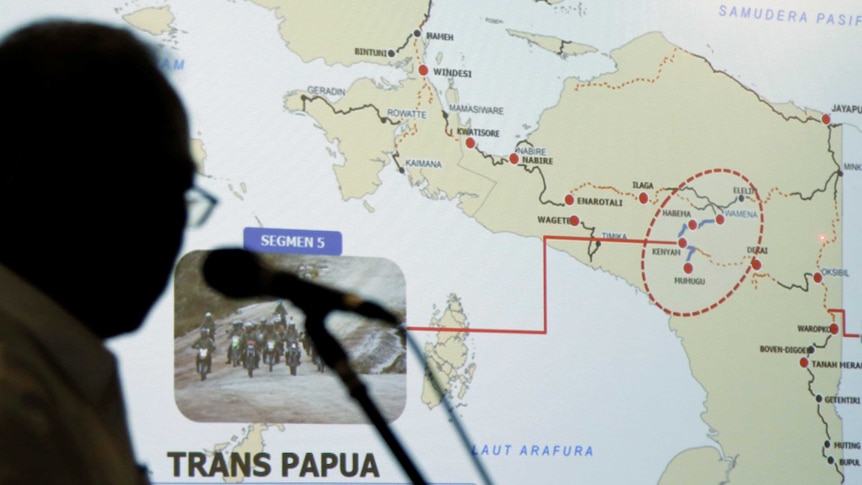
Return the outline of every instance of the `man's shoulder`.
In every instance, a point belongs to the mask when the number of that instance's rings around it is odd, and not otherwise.
[[[13,397],[17,395],[27,396],[27,399],[50,399],[49,389],[63,389],[65,379],[60,371],[52,364],[52,360],[36,340],[16,326],[0,320],[0,389],[3,389],[4,397]]]
[[[56,430],[66,427],[56,421],[72,418],[81,414],[81,410],[91,406],[78,385],[72,381],[69,375],[41,344],[38,340],[25,332],[0,320],[0,387],[3,391],[0,407],[0,419],[19,419],[18,425],[26,424],[52,427]]]
[[[4,429],[4,439],[0,441],[0,464],[7,459],[16,471],[25,471],[29,474],[38,473],[38,468],[45,466],[34,454],[36,450],[47,459],[56,457],[55,449],[72,443],[66,423],[70,409],[78,406],[68,404],[80,401],[59,370],[54,368],[50,360],[45,358],[37,343],[25,334],[12,328],[3,328],[0,340],[0,387],[3,391],[3,396],[0,400],[0,429]],[[52,460],[61,470],[69,471],[64,460]],[[25,453],[25,449],[34,450],[34,453]]]
[[[107,396],[101,407],[90,400],[60,366],[59,361],[51,357],[38,340],[16,326],[0,319],[0,387],[2,394],[0,401],[0,427],[3,431],[3,438],[0,442],[0,483],[134,483],[139,477],[127,441],[124,428],[114,429],[124,425],[120,422],[115,425],[109,415],[122,403]]]

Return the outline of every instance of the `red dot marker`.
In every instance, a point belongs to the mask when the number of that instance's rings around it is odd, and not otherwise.
[[[565,203],[570,206],[574,204],[574,196],[570,194],[569,194],[565,196]]]
[[[465,144],[467,148],[472,149],[476,146],[476,142],[474,138],[470,137],[469,136],[466,140]]]
[[[571,226],[577,226],[580,224],[580,220],[578,216],[574,215],[571,215],[569,221]]]
[[[813,279],[815,283],[821,283],[823,278],[821,273],[819,272],[815,272],[813,276]]]
[[[723,214],[718,214],[715,219],[715,220],[718,225],[722,225],[725,221],[725,218]]]
[[[838,324],[834,323],[830,325],[830,333],[834,335],[838,334],[839,330],[839,328]]]
[[[751,265],[752,268],[757,271],[761,269],[762,265],[761,261],[760,260],[756,258],[752,258]]]
[[[693,219],[688,222],[688,227],[690,230],[694,230],[697,229],[697,222]]]
[[[516,153],[511,153],[509,157],[509,159],[510,163],[515,164],[517,164],[519,161],[519,155]]]
[[[800,357],[799,363],[802,368],[807,368],[809,364],[809,362],[807,358],[806,357],[802,357],[801,359]]]
[[[418,69],[418,71],[421,76],[425,76],[428,74],[429,70],[427,66],[423,64],[421,64]]]
[[[824,114],[822,117],[822,122],[827,125],[830,124],[831,120],[831,116],[828,114]]]
[[[694,268],[693,267],[692,263],[688,262],[687,261],[684,265],[683,269],[686,274],[690,274],[692,273]]]
[[[677,243],[680,248],[686,248],[687,246],[687,240],[684,238],[680,238]]]
[[[648,196],[645,192],[641,192],[638,197],[639,202],[642,204],[646,204],[649,200]]]

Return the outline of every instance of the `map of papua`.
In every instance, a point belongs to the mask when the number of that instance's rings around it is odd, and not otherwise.
[[[320,93],[292,92],[284,103],[291,112],[309,114],[321,126],[330,142],[337,139],[345,164],[334,167],[344,198],[361,198],[379,187],[378,173],[393,164],[425,197],[457,199],[462,212],[490,230],[538,238],[589,265],[622,277],[670,315],[671,328],[681,337],[694,375],[709,393],[703,418],[714,430],[727,458],[722,467],[707,467],[719,479],[727,475],[744,483],[785,478],[837,484],[842,478],[835,451],[824,448],[825,442],[841,440],[841,425],[833,406],[817,403],[817,396],[836,394],[839,373],[802,367],[798,360],[816,350],[816,359],[840,361],[840,342],[834,335],[799,332],[796,325],[774,328],[758,324],[767,312],[771,321],[836,323],[832,308],[841,308],[841,287],[825,285],[817,270],[825,266],[840,266],[840,130],[821,113],[770,103],[726,74],[713,69],[709,61],[671,44],[659,33],[648,34],[610,53],[619,70],[589,81],[565,80],[558,104],[544,111],[536,130],[506,153],[487,153],[482,148],[482,131],[463,123],[454,106],[468,105],[452,87],[441,100],[428,76],[434,66],[424,54],[429,33],[421,30],[429,5],[413,1],[415,25],[395,31],[385,44],[399,48],[376,57],[354,51],[357,40],[346,39],[339,45],[297,47],[297,31],[282,23],[286,43],[306,58],[322,57],[329,63],[377,62],[395,64],[410,74],[397,86],[379,86],[370,80],[359,80],[337,100]],[[694,449],[676,456],[665,475],[665,483],[674,482],[678,469],[687,470],[720,460],[717,450]],[[762,402],[779,396],[783,407],[770,410],[768,431],[747,425]],[[773,344],[796,349],[795,355],[763,356],[759,346]],[[775,453],[774,443],[802,438],[811,444]],[[261,2],[283,15],[287,2]],[[535,37],[550,47],[567,45]],[[728,373],[746,378],[729,382]],[[777,165],[799,168],[778,170]]]
[[[378,16],[356,17],[346,1],[327,3],[324,25],[310,20],[325,15],[316,3],[282,0],[253,0],[282,20],[278,28],[286,47],[308,62],[321,58],[327,65],[382,64],[402,69],[407,76],[395,86],[361,78],[346,90],[293,91],[283,101],[288,112],[311,117],[345,159],[333,168],[343,199],[360,199],[378,190],[382,170],[396,170],[423,196],[437,200],[457,200],[460,211],[489,230],[535,238],[589,266],[620,277],[668,315],[671,330],[680,337],[694,376],[708,393],[703,416],[724,454],[713,448],[684,449],[669,465],[660,483],[687,483],[692,476],[742,483],[842,483],[841,444],[841,421],[828,397],[837,394],[840,372],[841,285],[824,280],[819,268],[841,266],[841,126],[832,123],[828,115],[787,104],[773,104],[699,56],[670,43],[659,33],[646,34],[609,53],[618,69],[588,81],[571,78],[563,81],[558,102],[544,111],[535,129],[504,153],[485,151],[482,141],[495,134],[493,126],[472,127],[470,115],[489,108],[462,99],[452,80],[472,74],[426,56],[427,43],[447,34],[423,29],[433,9],[428,1],[374,0],[363,5],[399,22],[380,22]],[[595,51],[592,47],[538,33],[509,30],[509,34],[562,57],[573,57]],[[442,91],[435,85],[441,78],[450,82]],[[780,406],[764,407],[763,402],[781,402]]]

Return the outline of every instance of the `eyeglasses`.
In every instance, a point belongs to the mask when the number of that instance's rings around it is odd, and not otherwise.
[[[187,212],[187,227],[192,228],[197,228],[202,226],[209,218],[218,202],[218,200],[215,196],[201,188],[196,186],[193,186],[185,192],[185,197]]]

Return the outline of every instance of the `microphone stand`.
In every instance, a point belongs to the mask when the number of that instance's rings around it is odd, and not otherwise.
[[[423,485],[427,483],[394,434],[377,406],[371,399],[364,384],[350,366],[346,352],[324,326],[324,321],[329,311],[310,312],[306,310],[306,322],[305,329],[320,356],[326,364],[336,372],[351,396],[361,407],[400,464],[414,485]]]

